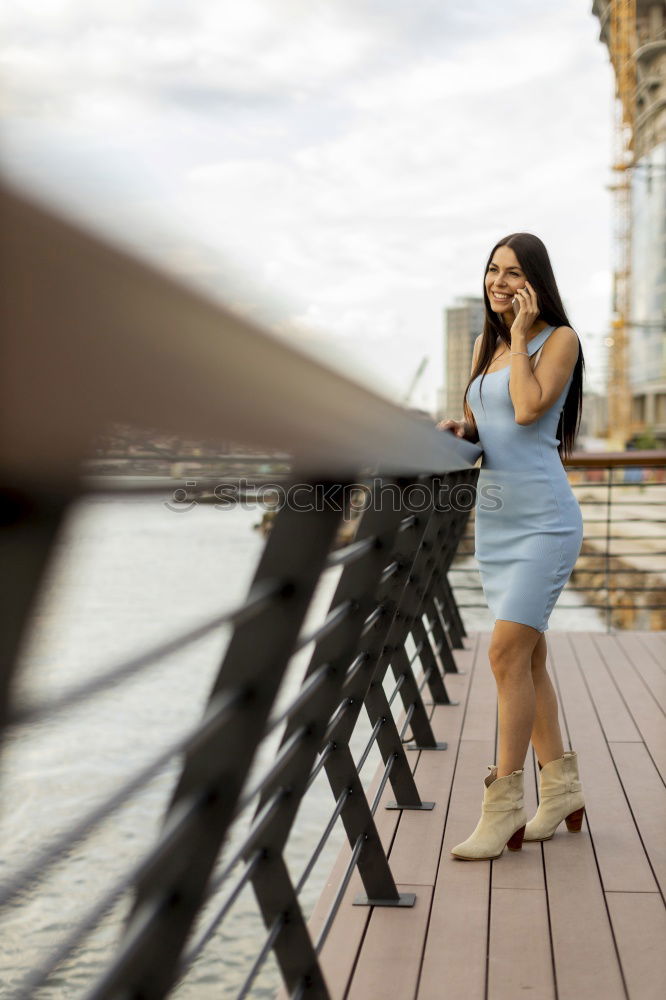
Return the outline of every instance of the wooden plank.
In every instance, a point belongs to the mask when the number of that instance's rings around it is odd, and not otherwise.
[[[554,634],[551,640],[554,666],[564,705],[564,717],[573,749],[577,750],[585,799],[587,825],[591,831],[604,888],[609,891],[655,891],[656,885],[618,778],[608,746],[576,660],[572,646],[580,634]],[[580,835],[571,835],[563,825],[556,833],[555,838],[581,839]]]
[[[603,996],[612,1000],[623,996],[621,977],[591,844],[588,837],[568,841],[558,835],[546,844],[526,844],[521,852],[511,856],[508,865],[493,862],[493,886],[491,896],[491,931],[488,997],[510,999],[529,988],[536,997],[556,996],[553,969],[554,961],[558,973],[559,997],[563,1000],[585,996]],[[547,640],[549,669],[554,673],[554,659],[561,655],[558,633],[551,633]],[[590,940],[602,957],[600,962],[593,958],[594,973],[576,971],[581,964],[589,961],[587,951]],[[543,865],[547,874],[548,896],[543,891]],[[526,769],[533,775],[532,755],[528,754]],[[570,866],[572,846],[577,860],[573,873]],[[514,888],[500,889],[510,878],[515,879]],[[542,886],[541,891],[518,887],[530,885]],[[528,859],[535,872],[520,864]],[[572,899],[576,899],[577,917],[572,912]],[[560,702],[560,718],[564,724],[565,714]],[[494,946],[500,949],[499,957],[494,956]],[[578,901],[579,895],[585,896],[582,905]],[[503,928],[508,940],[501,940]]]
[[[595,642],[617,686],[652,757],[662,776],[666,781],[666,727],[664,723],[664,714],[649,692],[615,636],[610,635],[596,634]]]
[[[422,799],[436,802],[434,809],[428,812],[406,810],[401,813],[396,835],[390,852],[390,863],[396,882],[434,886],[439,860],[445,821],[469,686],[469,673],[465,675],[447,674],[446,685],[452,698],[459,700],[458,706],[437,705],[431,720],[436,739],[448,741],[447,751],[421,751],[416,773],[417,783]]]
[[[605,1000],[620,1000],[625,996],[620,969],[590,837],[558,835],[543,844],[550,917],[553,954],[557,980],[559,1000],[577,1000],[582,996],[603,996]]]
[[[646,656],[646,647],[636,635],[627,635],[619,633],[616,638],[625,653],[642,679],[644,683],[662,711],[666,714],[666,673],[662,667],[648,652]]]
[[[497,888],[492,884],[488,980],[488,996],[494,1000],[512,1000],[527,993],[542,1000],[550,1000],[556,996],[552,960],[546,895],[545,890]],[[493,869],[500,866],[493,863]]]
[[[611,743],[610,748],[643,843],[657,880],[663,892],[666,892],[666,789],[644,745],[640,744]]]
[[[453,649],[453,653],[457,669],[462,673],[467,673],[471,670],[473,666],[477,642],[478,642],[478,633],[475,633],[471,636],[463,637],[463,649]],[[447,683],[450,675],[446,674],[446,679]]]
[[[587,997],[608,1000],[626,1000],[620,968],[591,842],[588,836],[575,835],[557,836],[543,844],[554,962],[559,1000],[580,1000]]]
[[[481,633],[479,639],[475,658],[474,671],[471,681],[472,687],[464,726],[463,739],[468,740],[478,739],[487,742],[490,733],[494,730],[494,721],[496,714],[497,699],[495,682],[488,659],[488,650],[490,638],[489,634]]]
[[[496,726],[496,688],[487,659],[489,636],[485,634],[480,637],[476,653],[468,703],[453,781],[450,804],[446,819],[441,857],[435,885],[417,996],[422,1000],[484,1000],[485,994],[489,898],[491,862],[466,862],[453,858],[449,849],[469,836],[479,819],[483,794],[483,780],[487,774],[487,765],[494,763]]]
[[[623,893],[607,893],[608,905],[627,986],[627,991],[631,1000],[659,1000],[663,999],[666,983],[666,913],[661,895],[654,893]]]
[[[587,834],[570,834],[559,829],[553,839],[543,844],[554,960],[559,1000],[578,1000],[582,996],[602,997],[606,1000],[622,1000],[625,996],[621,973],[591,840]],[[604,788],[609,786],[612,763],[568,637],[561,633],[552,633],[549,640],[551,661],[563,704],[562,720],[565,736],[569,732],[573,745],[581,756],[581,770],[586,800],[592,815],[602,821],[609,819],[604,813],[603,802],[595,809],[595,783],[585,781],[588,773],[593,778],[606,757],[606,767],[602,772]],[[617,791],[614,799],[625,800]],[[607,869],[609,852],[605,851]]]
[[[640,742],[642,738],[622,698],[610,676],[604,661],[590,636],[585,634],[577,634],[573,646],[573,651],[586,682],[607,740],[622,741],[636,741]]]
[[[640,632],[638,633],[629,633],[637,636],[648,653],[661,669],[666,672],[666,632]]]
[[[398,884],[400,892],[415,892],[417,896],[414,908],[373,907],[372,913],[360,956],[354,972],[348,995],[348,1000],[392,1000],[415,997],[427,922],[431,905],[432,888],[421,885]]]
[[[468,837],[478,821],[483,794],[482,785],[487,763],[494,757],[494,741],[462,740],[460,745],[444,839],[441,860],[434,891],[417,998],[423,1000],[484,1000],[485,990],[490,872],[491,862],[463,862],[450,855],[450,848]]]

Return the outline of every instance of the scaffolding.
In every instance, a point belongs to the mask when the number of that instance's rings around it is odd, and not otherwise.
[[[631,272],[632,240],[631,174],[634,161],[635,103],[636,89],[636,0],[611,0],[609,7],[609,53],[615,72],[616,87],[613,162],[615,181],[610,187],[614,195],[614,214],[613,244],[614,260],[613,283],[613,313],[610,336],[607,342],[609,349],[608,404],[608,446],[623,449],[633,429],[631,391],[628,368],[628,346],[631,317]]]

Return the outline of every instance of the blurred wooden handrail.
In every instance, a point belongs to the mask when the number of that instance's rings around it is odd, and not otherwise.
[[[228,439],[290,453],[301,473],[337,477],[368,466],[384,474],[415,474],[470,468],[464,448],[453,436],[329,368],[214,299],[117,248],[108,241],[5,184],[0,184],[0,267],[0,321],[3,334],[0,398],[0,471],[5,481],[47,484],[77,482],[80,460],[90,453],[93,440],[111,420],[213,442]]]
[[[629,450],[621,452],[585,452],[581,451],[575,452],[564,462],[567,467],[604,468],[641,467],[666,467],[666,450],[656,450]]]

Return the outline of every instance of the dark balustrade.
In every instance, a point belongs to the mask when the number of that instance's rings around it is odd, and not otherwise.
[[[225,626],[232,631],[201,722],[132,774],[105,800],[72,819],[70,828],[5,876],[0,887],[0,918],[11,919],[12,908],[26,892],[37,894],[48,874],[170,766],[179,769],[160,834],[150,851],[113,884],[106,886],[23,981],[14,984],[6,996],[30,998],[54,982],[68,959],[123,896],[132,901],[123,931],[101,974],[84,989],[88,1000],[164,997],[184,978],[205,948],[223,948],[216,936],[246,887],[251,886],[266,930],[237,995],[245,997],[272,952],[291,996],[328,997],[318,958],[351,876],[358,869],[364,890],[355,905],[410,907],[416,896],[399,891],[374,821],[383,791],[390,784],[393,809],[430,810],[434,804],[422,800],[407,754],[412,749],[445,753],[430,727],[431,706],[451,704],[445,682],[465,632],[447,576],[471,507],[444,502],[456,488],[473,497],[476,450],[275,340],[254,325],[116,250],[14,191],[4,190],[0,248],[5,276],[1,309],[4,330],[12,330],[6,358],[8,437],[0,443],[3,559],[1,733],[30,737],[31,727],[76,706],[82,710],[102,693],[148,673],[166,657]],[[280,485],[300,488],[300,501],[287,500],[276,514],[244,602],[105,669],[52,699],[19,700],[15,680],[34,602],[65,516],[76,499],[101,486],[82,474],[96,436],[110,419],[285,451],[291,470]],[[317,940],[310,937],[300,898],[339,819],[351,847],[351,859]],[[292,879],[284,856],[304,796],[323,772],[331,788],[331,805],[298,879]],[[309,630],[304,621],[323,572],[338,569],[339,577],[325,620]],[[294,655],[311,647],[309,662],[289,704],[278,708],[278,694]],[[370,799],[359,772],[376,746],[384,769]],[[340,528],[350,522],[352,491],[362,488],[368,501],[354,523],[353,538],[340,544]],[[251,772],[268,738],[279,733],[279,745],[259,779]],[[370,736],[356,761],[349,740],[364,713]],[[248,824],[241,838],[230,836],[242,819]],[[319,490],[327,502],[306,504]]]

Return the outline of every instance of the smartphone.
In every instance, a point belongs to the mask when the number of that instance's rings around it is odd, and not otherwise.
[[[520,303],[516,296],[511,301],[515,317],[517,317],[518,313],[520,309]]]

